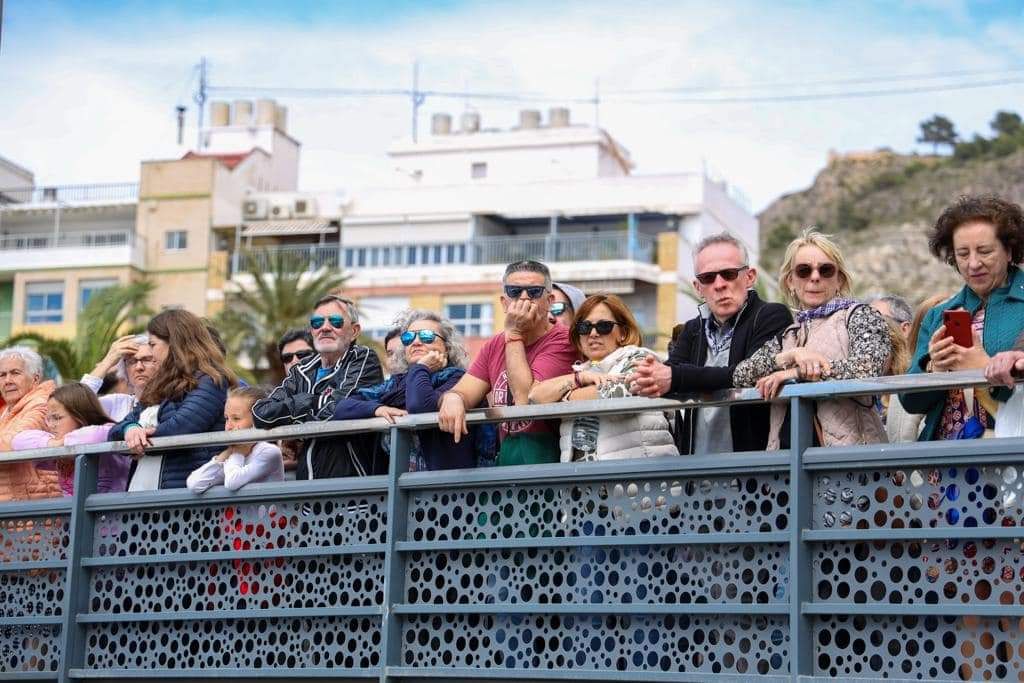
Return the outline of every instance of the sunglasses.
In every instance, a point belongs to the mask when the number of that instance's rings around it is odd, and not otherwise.
[[[595,322],[585,320],[576,323],[575,328],[577,333],[581,336],[589,336],[595,328],[600,336],[609,335],[619,323],[608,320],[602,320]]]
[[[327,321],[334,329],[341,329],[345,323],[343,316],[337,314],[333,314],[328,316],[316,315],[312,316],[309,320],[310,327],[315,330],[320,329]]]
[[[737,268],[729,268],[715,271],[700,273],[695,276],[696,280],[703,285],[712,285],[720,275],[724,281],[730,282],[735,281],[742,271],[748,269],[748,266],[742,266]]]
[[[826,263],[816,267],[806,264],[800,264],[796,266],[793,271],[794,275],[800,279],[809,279],[812,274],[816,269],[822,279],[829,279],[835,276],[837,272],[836,264]]]
[[[418,337],[421,342],[425,344],[429,344],[433,342],[438,338],[443,340],[445,338],[433,331],[424,329],[415,332],[411,331],[403,332],[400,336],[400,340],[404,346],[410,346],[415,340]]]
[[[542,286],[526,286],[504,285],[504,292],[509,299],[519,299],[525,290],[529,299],[534,300],[538,299],[548,291],[546,287]]]
[[[281,353],[280,357],[282,364],[289,364],[293,359],[297,359],[301,360],[310,357],[315,351],[307,349],[308,350],[304,350],[293,352],[289,352]]]
[[[558,302],[551,305],[549,310],[550,310],[551,315],[556,316],[562,315],[566,310],[566,304],[563,302]]]

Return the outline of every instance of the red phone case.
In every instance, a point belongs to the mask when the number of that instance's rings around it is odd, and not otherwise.
[[[971,326],[971,317],[969,312],[965,310],[952,310],[943,312],[943,323],[946,328],[946,336],[954,338],[954,343],[962,347],[969,348],[973,346],[973,336]]]

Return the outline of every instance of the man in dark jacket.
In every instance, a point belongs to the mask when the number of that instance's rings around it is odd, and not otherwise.
[[[341,398],[347,398],[354,390],[380,383],[383,379],[380,363],[376,354],[368,348],[354,343],[360,332],[356,308],[350,300],[329,294],[317,302],[310,323],[316,353],[292,367],[282,383],[269,396],[253,405],[254,425],[261,428],[271,428],[285,425],[332,419],[336,402]],[[304,452],[299,456],[296,479],[314,479],[382,474],[387,472],[387,457],[375,448],[375,435],[345,437],[329,437],[306,440]]]
[[[757,273],[749,264],[746,248],[739,240],[726,232],[704,238],[695,248],[695,288],[703,300],[699,316],[687,322],[676,339],[666,365],[651,357],[639,366],[632,380],[634,393],[647,396],[660,396],[672,393],[705,392],[733,388],[732,372],[738,363],[749,357],[767,341],[779,334],[792,323],[792,315],[785,305],[762,302],[753,288]],[[761,404],[748,406],[712,407],[686,411],[685,417],[676,420],[676,440],[681,453],[711,453],[764,450],[767,443],[769,424],[769,405]]]

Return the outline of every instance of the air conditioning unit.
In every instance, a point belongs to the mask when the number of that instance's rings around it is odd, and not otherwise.
[[[292,204],[290,203],[275,203],[270,206],[270,219],[288,219],[292,217]]]
[[[244,219],[251,220],[259,220],[267,218],[268,205],[265,199],[258,198],[250,199],[244,201],[242,211]]]
[[[294,201],[293,208],[293,215],[297,218],[315,218],[318,214],[318,207],[315,199],[311,198],[299,198]]]

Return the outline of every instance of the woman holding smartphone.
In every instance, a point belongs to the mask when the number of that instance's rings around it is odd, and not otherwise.
[[[985,368],[991,356],[1010,349],[1024,325],[1024,275],[1017,266],[1024,258],[1024,216],[1019,205],[991,196],[965,196],[943,211],[929,235],[929,244],[932,254],[952,266],[964,281],[964,287],[950,299],[933,308],[925,315],[909,374]],[[986,390],[970,391],[953,390],[904,394],[899,398],[907,412],[927,415],[919,440],[942,440],[980,437],[993,426],[994,403],[989,400]]]

